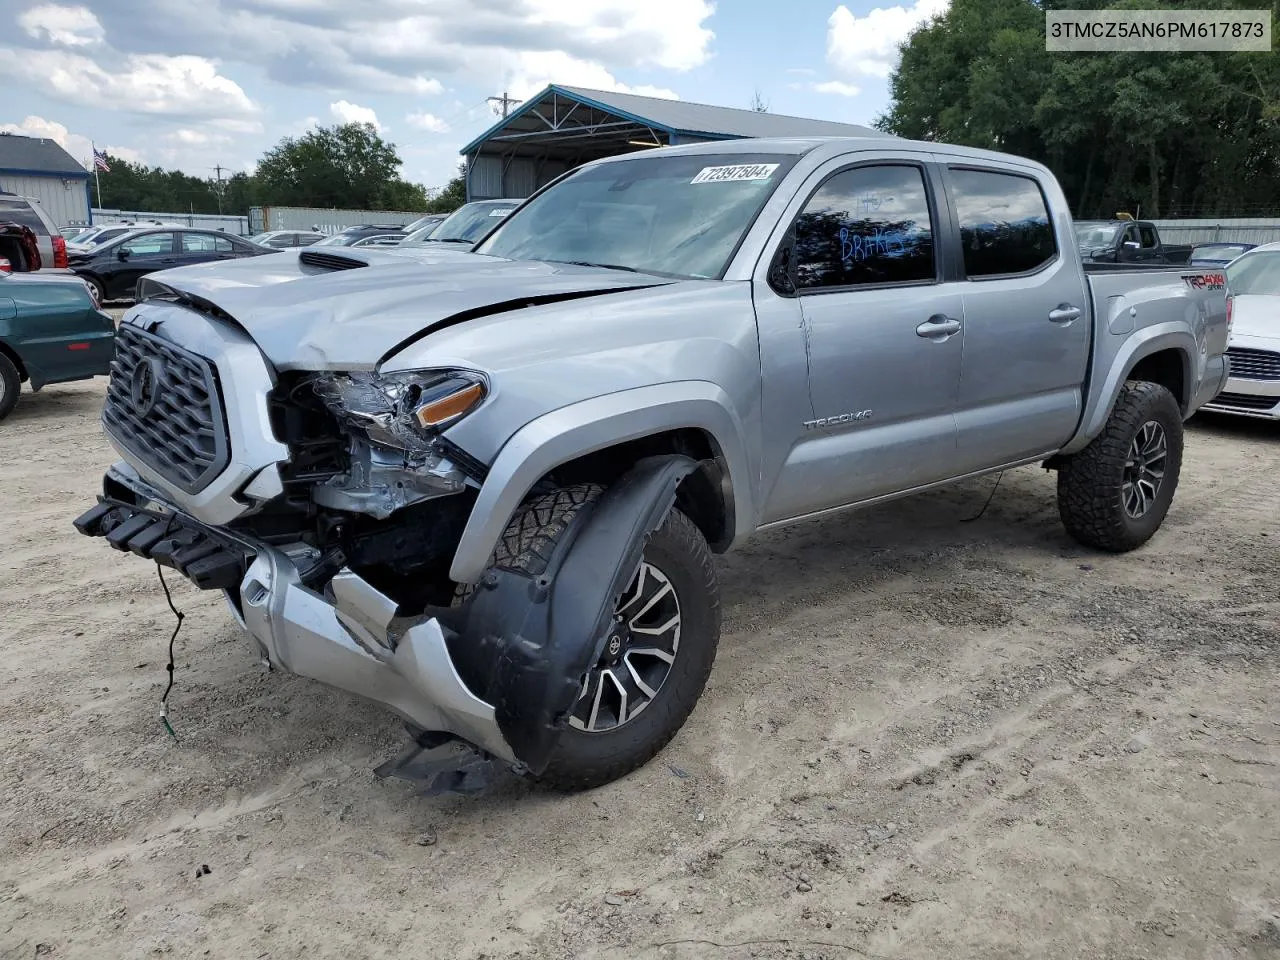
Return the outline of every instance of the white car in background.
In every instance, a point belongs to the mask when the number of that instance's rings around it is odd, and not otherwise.
[[[1222,392],[1205,406],[1205,410],[1269,419],[1280,420],[1280,243],[1270,243],[1255,247],[1232,261],[1225,269],[1229,292],[1233,294],[1229,346],[1226,354],[1229,364],[1229,378]]]

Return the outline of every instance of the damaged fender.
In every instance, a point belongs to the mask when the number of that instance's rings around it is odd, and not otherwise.
[[[535,577],[521,571],[493,569],[484,578],[466,608],[452,653],[460,672],[494,708],[496,722],[520,764],[535,776],[545,770],[581,691],[582,678],[604,649],[617,602],[639,567],[649,535],[662,525],[674,503],[678,484],[700,465],[696,460],[679,454],[642,459],[625,475],[579,511],[558,543],[543,575]]]

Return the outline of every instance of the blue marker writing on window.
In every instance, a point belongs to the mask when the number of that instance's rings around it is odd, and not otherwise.
[[[906,253],[906,243],[913,238],[905,237],[900,231],[883,231],[878,228],[868,233],[853,233],[846,227],[841,227],[839,233],[842,260],[846,264],[864,261],[873,256],[889,256]]]

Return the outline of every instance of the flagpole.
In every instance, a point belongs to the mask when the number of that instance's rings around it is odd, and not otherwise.
[[[102,210],[101,186],[100,188],[99,168],[97,161],[97,157],[96,144],[91,140],[91,148],[93,155],[93,164],[95,183],[97,192],[98,206]]]

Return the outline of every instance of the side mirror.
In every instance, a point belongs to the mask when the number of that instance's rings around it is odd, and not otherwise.
[[[129,251],[126,247],[122,247],[117,250],[116,255],[118,260],[123,262],[128,260],[130,255]]]

